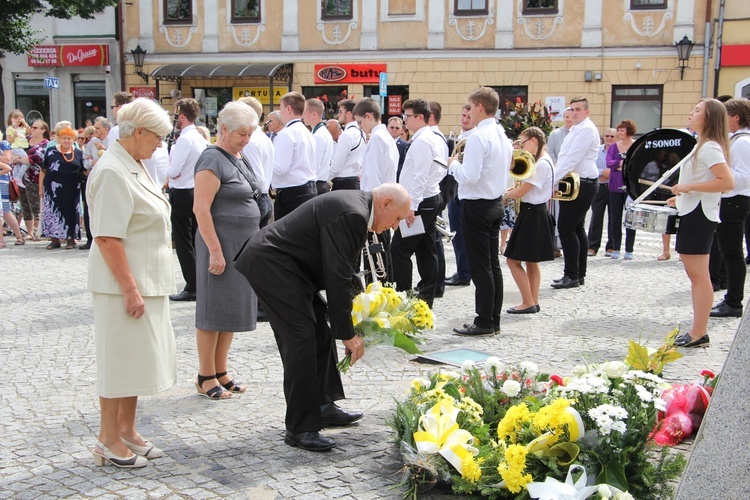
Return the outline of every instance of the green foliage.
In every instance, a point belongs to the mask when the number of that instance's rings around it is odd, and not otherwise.
[[[532,104],[528,103],[523,103],[519,101],[514,104],[508,102],[509,110],[500,120],[500,124],[504,127],[507,136],[512,140],[517,139],[524,130],[532,126],[539,127],[547,136],[553,130],[552,121],[552,115],[547,107],[538,101]]]
[[[670,453],[669,447],[658,448],[652,445],[643,453],[635,454],[625,468],[630,488],[629,493],[638,500],[652,500],[671,499],[674,495],[674,484],[669,484],[680,477],[686,464],[685,456],[680,453]]]
[[[43,13],[47,16],[63,19],[70,19],[77,17],[84,19],[92,19],[94,15],[102,11],[107,7],[117,5],[119,0],[48,0],[44,2],[40,0],[4,0],[3,7],[0,11],[0,25],[4,34],[0,38],[0,58],[7,52],[18,54],[23,54],[29,51],[33,46],[42,42],[44,38],[39,36],[42,30],[34,29],[31,25],[31,19],[36,14]]]

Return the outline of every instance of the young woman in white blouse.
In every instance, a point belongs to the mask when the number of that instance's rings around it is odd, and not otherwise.
[[[676,250],[681,256],[687,274],[690,280],[693,306],[693,322],[691,330],[678,336],[675,344],[679,347],[691,347],[708,346],[710,341],[706,332],[713,299],[713,292],[709,272],[709,253],[719,216],[721,193],[733,189],[734,183],[728,164],[728,152],[727,117],[724,105],[716,99],[704,99],[698,103],[688,118],[687,126],[698,134],[698,142],[692,152],[682,160],[678,183],[671,188],[675,196],[668,200],[669,206],[676,206],[681,218],[676,240]]]
[[[506,311],[511,314],[532,314],[540,311],[539,300],[539,292],[541,277],[539,262],[554,260],[553,234],[554,230],[551,226],[547,203],[553,192],[553,167],[551,159],[547,153],[545,135],[539,127],[531,127],[524,130],[520,137],[520,146],[534,157],[536,166],[533,174],[518,186],[510,189],[503,196],[508,199],[520,199],[521,203],[514,226],[504,253],[513,278],[519,288],[522,298],[522,303]],[[526,261],[526,270],[521,264]]]

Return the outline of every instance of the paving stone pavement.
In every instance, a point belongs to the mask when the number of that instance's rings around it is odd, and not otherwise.
[[[165,456],[136,471],[94,466],[90,453],[99,425],[91,297],[86,290],[86,251],[44,250],[45,242],[17,246],[7,237],[8,250],[0,250],[0,305],[0,357],[3,367],[0,402],[3,439],[0,454],[0,498],[137,498],[368,499],[400,497],[400,458],[386,422],[392,413],[394,399],[402,398],[414,377],[427,375],[437,367],[415,362],[411,356],[385,348],[369,350],[364,359],[343,376],[348,398],[341,406],[366,412],[363,421],[351,427],[323,431],[337,440],[339,446],[327,454],[307,452],[283,445],[284,406],[281,363],[269,324],[261,323],[256,331],[236,334],[230,355],[231,374],[250,387],[244,395],[217,403],[197,396],[193,383],[198,368],[194,336],[194,303],[172,303],[171,310],[177,343],[178,379],[176,386],[156,396],[139,398],[139,431],[165,450]],[[678,324],[689,328],[691,313],[689,281],[679,261],[656,262],[661,246],[660,235],[638,234],[633,262],[591,256],[585,287],[553,291],[548,281],[562,275],[562,258],[542,265],[541,313],[533,315],[503,315],[500,335],[473,339],[454,335],[450,330],[473,318],[473,287],[448,287],[434,308],[438,323],[423,350],[430,351],[467,346],[492,353],[509,363],[532,359],[545,371],[567,374],[575,364],[624,358],[628,339],[637,338],[656,347],[666,333]],[[721,371],[740,319],[710,320],[711,348],[692,350],[666,370],[665,377],[674,382],[697,381],[702,368]],[[518,290],[505,266],[505,309],[520,302]],[[455,268],[451,245],[445,244],[449,276]],[[423,498],[449,498],[447,492],[431,492]],[[173,266],[178,287],[182,282],[176,257]]]

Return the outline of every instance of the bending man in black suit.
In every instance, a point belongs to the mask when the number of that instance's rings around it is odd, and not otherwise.
[[[410,203],[407,191],[399,184],[383,184],[371,192],[348,190],[335,191],[308,201],[281,220],[267,226],[249,240],[236,259],[235,266],[249,281],[268,314],[284,366],[284,389],[287,406],[285,443],[312,451],[327,450],[336,445],[335,440],[318,434],[321,427],[350,424],[362,417],[361,413],[349,413],[335,405],[334,401],[345,398],[339,373],[336,367],[337,357],[335,339],[342,340],[347,352],[352,354],[352,365],[364,354],[363,340],[355,335],[351,318],[352,302],[356,292],[352,280],[358,269],[359,256],[367,239],[368,230],[378,233],[397,226],[409,213]],[[326,313],[315,305],[324,303],[315,297],[321,289],[326,291],[330,329],[325,321]]]

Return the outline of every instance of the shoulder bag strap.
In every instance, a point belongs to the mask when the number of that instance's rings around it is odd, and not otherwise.
[[[253,190],[252,194],[252,198],[257,200],[260,194],[260,190],[240,167],[236,161],[237,159],[236,157],[232,157],[228,152],[221,148],[216,146],[209,146],[208,149],[214,149],[220,151],[237,169],[240,173],[247,181]],[[241,154],[241,159],[246,166],[249,171],[251,176],[255,178],[254,174],[251,167],[243,154]]]

